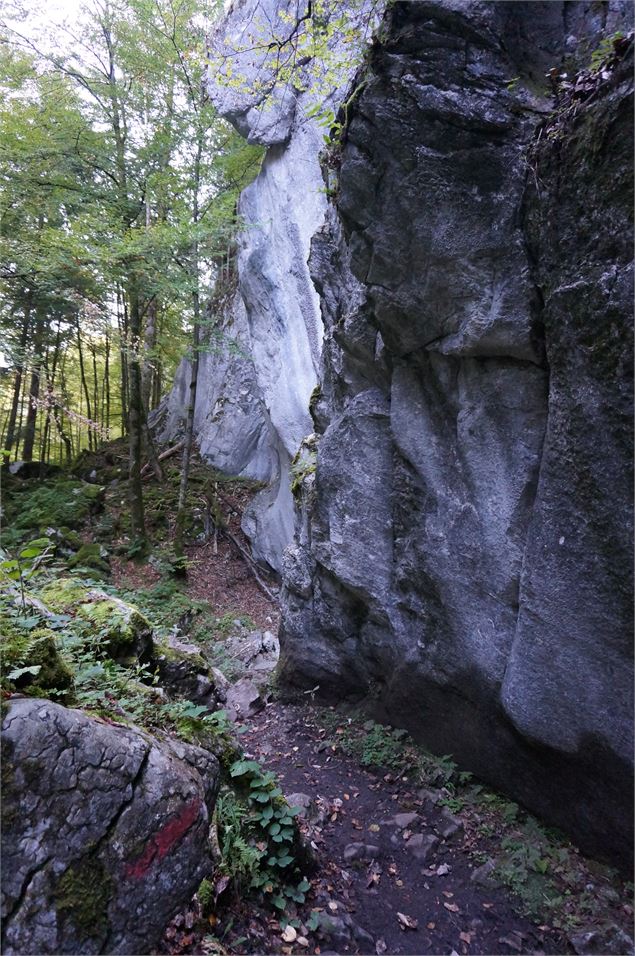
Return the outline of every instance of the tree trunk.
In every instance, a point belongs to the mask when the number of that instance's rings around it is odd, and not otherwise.
[[[141,472],[142,463],[144,415],[142,393],[141,369],[139,351],[141,336],[141,316],[138,291],[136,280],[132,279],[128,289],[129,309],[129,328],[130,334],[128,371],[129,389],[129,495],[131,518],[132,546],[139,554],[145,550],[146,538]]]
[[[104,381],[102,397],[102,422],[106,430],[106,433],[109,438],[110,420],[110,342],[108,329],[106,326],[105,339]],[[104,397],[105,399],[105,408],[104,405]]]
[[[79,316],[78,314],[77,319],[77,325],[76,329],[81,382],[86,404],[87,413],[87,418],[89,422],[88,433],[88,445],[90,451],[93,447],[93,431],[91,424],[93,419],[90,396],[87,379],[86,380],[85,368],[81,338]]]
[[[28,404],[22,455],[24,461],[30,462],[33,458],[33,453],[40,387],[40,381],[42,366],[42,359],[41,352],[44,341],[45,317],[39,309],[36,316],[36,322],[33,343],[32,357],[33,365],[30,383]]]
[[[191,274],[194,281],[192,297],[193,309],[193,333],[192,340],[193,354],[191,366],[191,380],[184,441],[181,476],[174,537],[174,552],[181,570],[185,571],[184,559],[184,536],[187,496],[193,439],[199,365],[200,345],[200,301],[198,285],[199,279],[198,243],[195,239],[191,253]],[[200,170],[203,142],[203,136],[199,133],[194,166],[194,179],[192,221],[195,226],[198,222],[199,209]]]
[[[12,401],[7,430],[6,440],[4,444],[4,463],[8,466],[10,459],[10,453],[15,440],[16,430],[16,425],[21,393],[25,359],[25,353],[29,330],[32,306],[30,294],[25,304],[23,322],[20,336],[19,353],[15,376]]]

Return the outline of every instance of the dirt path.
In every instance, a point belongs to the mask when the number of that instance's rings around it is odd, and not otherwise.
[[[398,780],[366,770],[353,758],[327,742],[318,707],[285,705],[276,702],[252,719],[249,730],[242,738],[246,750],[278,774],[287,797],[303,793],[309,806],[305,824],[319,864],[312,878],[313,889],[305,909],[299,915],[305,922],[310,911],[321,910],[320,921],[331,923],[331,931],[308,933],[308,947],[284,945],[275,930],[257,940],[245,940],[241,951],[388,954],[474,954],[563,953],[572,951],[563,937],[516,915],[511,898],[501,889],[485,889],[472,880],[475,866],[465,847],[471,837],[447,809],[435,805],[425,792],[413,792],[405,772]],[[249,925],[244,923],[236,931],[249,934]]]

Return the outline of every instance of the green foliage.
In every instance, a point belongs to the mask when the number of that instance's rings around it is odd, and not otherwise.
[[[613,34],[602,39],[596,49],[592,52],[590,60],[590,67],[591,72],[598,72],[615,53],[615,45],[616,41],[621,40],[624,35],[622,31],[618,31]]]
[[[222,858],[221,870],[232,879],[237,890],[256,890],[276,909],[284,912],[289,902],[303,903],[311,884],[300,872],[302,863],[297,830],[293,819],[300,811],[287,805],[274,773],[264,771],[258,761],[241,759],[229,766],[229,776],[232,789],[227,788],[219,798],[217,806],[217,817]]]
[[[465,774],[460,772],[450,756],[436,756],[416,744],[405,730],[392,728],[371,720],[362,721],[362,715],[342,721],[335,712],[324,712],[321,716],[321,721],[328,730],[336,732],[331,742],[332,746],[338,745],[347,752],[355,755],[363,765],[401,772],[407,770],[409,779],[428,786],[445,787],[451,794],[459,784],[465,781]]]
[[[187,326],[195,318],[194,295],[202,298],[221,261],[226,272],[237,227],[236,199],[258,171],[264,150],[246,143],[216,112],[202,92],[206,19],[222,11],[199,0],[125,0],[121,4],[76,5],[74,32],[45,23],[15,0],[0,50],[0,179],[2,194],[0,225],[0,318],[5,356],[13,372],[29,374],[45,367],[37,408],[35,448],[66,460],[107,433],[126,431],[125,365],[141,361],[158,387],[167,387],[184,350]],[[144,329],[131,330],[131,300],[140,299]],[[12,375],[0,381],[0,405],[11,407]],[[158,334],[146,338],[150,302],[157,304]],[[19,393],[20,422],[29,404],[28,388]],[[24,435],[11,436],[12,454],[17,454]],[[209,339],[218,339],[217,329],[209,329]]]
[[[6,548],[14,548],[24,543],[35,533],[45,533],[50,537],[49,530],[58,528],[75,529],[81,528],[89,517],[103,506],[103,488],[78,480],[59,479],[40,483],[36,481],[27,481],[13,484],[4,492],[4,517],[3,543]]]

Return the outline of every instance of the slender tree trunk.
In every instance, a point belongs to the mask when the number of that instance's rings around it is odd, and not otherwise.
[[[89,423],[93,420],[90,396],[87,379],[86,378],[85,367],[80,329],[79,314],[77,317],[77,340],[80,371],[81,383],[86,403],[87,414],[87,418],[89,422],[88,433],[88,445],[90,451],[93,447],[93,430]]]
[[[157,316],[156,301],[153,296],[147,303],[145,332],[143,345],[144,353],[144,358],[141,376],[141,387],[143,411],[143,448],[157,480],[164,481],[164,473],[157,454],[153,439],[147,424],[147,416],[149,411],[152,380],[152,354],[156,343],[157,323]]]
[[[193,331],[192,340],[193,354],[191,366],[191,380],[184,441],[181,475],[174,539],[174,551],[181,570],[185,571],[183,560],[184,556],[184,537],[187,495],[192,451],[199,365],[200,345],[200,299],[198,286],[199,278],[198,243],[195,239],[191,253],[191,273],[193,280],[192,302],[193,306]],[[200,169],[202,155],[203,137],[199,133],[193,173],[194,177],[192,220],[194,225],[198,224],[199,208]]]
[[[138,291],[136,280],[132,279],[128,290],[129,308],[129,329],[130,333],[129,352],[129,471],[129,495],[131,518],[132,544],[142,552],[146,543],[146,536],[141,475],[143,444],[143,410],[141,369],[139,351],[141,339],[141,316]]]
[[[40,387],[40,381],[42,369],[42,348],[44,341],[45,317],[41,310],[38,310],[34,334],[32,359],[33,363],[30,383],[28,404],[22,455],[24,461],[30,462],[33,458],[33,454]]]
[[[89,343],[89,350],[91,354],[92,362],[93,384],[93,406],[95,422],[96,427],[100,424],[99,386],[98,385],[98,374],[96,358],[96,343],[94,342]],[[98,433],[95,431],[94,440],[95,448],[98,444]]]
[[[104,382],[102,400],[102,422],[108,435],[110,424],[110,340],[108,330],[106,327],[105,340],[104,375]],[[104,397],[105,399],[105,408],[104,405]]]
[[[8,465],[10,458],[10,453],[15,440],[16,426],[24,370],[25,354],[30,324],[32,306],[30,294],[25,304],[23,322],[20,337],[18,363],[16,369],[11,407],[7,429],[6,440],[4,444],[4,464]]]
[[[18,461],[19,453],[20,440],[23,433],[23,428],[24,410],[28,402],[27,393],[27,377],[23,375],[21,396],[19,402],[19,416],[15,442],[14,447],[14,461]]]
[[[50,373],[47,369],[47,388],[46,419],[43,442],[44,453],[40,455],[42,460],[48,462],[50,458],[51,432],[51,420],[54,416],[55,403],[54,390],[60,350],[61,334],[61,318],[57,325],[56,336],[53,351]]]
[[[117,293],[118,309],[117,314],[118,320],[120,343],[121,387],[121,420],[122,434],[126,435],[128,431],[128,407],[129,403],[128,372],[128,316],[127,305],[121,289],[119,287]]]
[[[54,417],[59,435],[65,447],[67,465],[71,463],[73,455],[72,428],[70,434],[64,431],[63,418],[58,404],[56,403],[54,407]],[[61,393],[65,401],[66,391],[67,393],[65,377],[65,362],[66,356],[65,353],[61,363],[60,371]]]

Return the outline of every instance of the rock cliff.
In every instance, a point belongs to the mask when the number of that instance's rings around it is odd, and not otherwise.
[[[317,470],[306,477],[295,546],[285,554],[281,678],[289,686],[316,686],[328,697],[364,700],[378,716],[409,729],[436,752],[449,754],[577,838],[585,848],[625,861],[632,852],[632,621],[631,617],[632,365],[632,42],[575,90],[560,87],[556,100],[544,74],[553,69],[574,74],[617,29],[629,30],[630,7],[620,3],[463,3],[422,1],[391,6],[380,42],[374,43],[363,90],[351,108],[337,168],[325,174],[335,198],[312,244],[311,267],[325,329],[320,391],[311,406],[318,443]]]
[[[312,426],[308,402],[318,380],[323,332],[318,295],[310,279],[308,264],[311,238],[323,223],[327,201],[318,159],[325,132],[311,112],[316,100],[309,90],[302,91],[299,75],[287,82],[279,79],[280,56],[272,57],[270,44],[283,41],[292,26],[287,16],[296,9],[286,0],[237,0],[209,43],[212,60],[207,89],[218,110],[250,142],[268,147],[259,176],[241,195],[238,211],[244,225],[238,240],[237,262],[238,292],[226,311],[225,330],[240,344],[240,356],[223,349],[201,356],[194,430],[203,456],[226,473],[251,477],[268,483],[245,515],[243,525],[257,558],[280,571],[283,550],[293,539],[294,506],[290,490],[290,464]],[[163,440],[173,439],[184,419],[189,385],[189,363],[183,362],[164,411],[159,433]],[[320,108],[337,107],[354,70],[343,65],[339,55],[334,72],[340,85],[319,94]],[[366,30],[372,17],[362,2],[357,13]],[[233,85],[221,76],[226,62],[231,65]],[[331,45],[342,44],[336,36]]]

